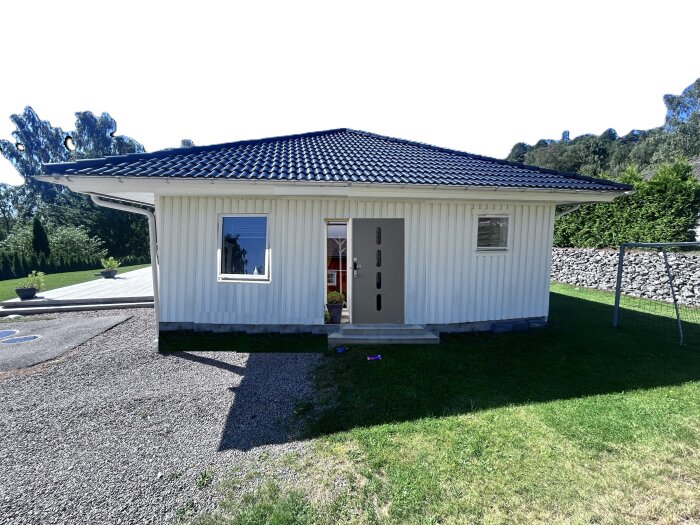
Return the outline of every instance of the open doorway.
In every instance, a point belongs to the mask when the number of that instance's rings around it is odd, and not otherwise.
[[[347,306],[348,290],[348,221],[334,220],[326,222],[326,296],[327,300],[333,297],[337,298],[339,293],[343,295],[342,308],[340,315],[340,323],[349,322],[349,314]]]

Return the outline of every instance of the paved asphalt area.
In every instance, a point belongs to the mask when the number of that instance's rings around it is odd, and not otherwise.
[[[27,368],[0,373],[0,524],[89,524],[174,523],[215,507],[220,495],[220,483],[225,477],[250,475],[255,480],[267,477],[293,485],[299,482],[299,475],[285,457],[313,459],[311,445],[293,438],[296,425],[294,410],[298,402],[314,394],[310,374],[320,358],[319,354],[208,352],[185,352],[167,355],[154,351],[154,314],[150,309],[60,313],[55,320],[67,327],[92,326],[100,319],[114,326],[54,360]],[[24,334],[38,332],[41,321],[19,323]],[[131,316],[117,325],[116,316]]]
[[[61,319],[40,320],[29,322],[6,322],[0,323],[0,371],[7,371],[27,367],[56,358],[131,317],[130,315],[108,315],[101,317],[90,317],[79,319],[75,319],[68,323]],[[36,339],[25,341],[21,340],[36,335]]]

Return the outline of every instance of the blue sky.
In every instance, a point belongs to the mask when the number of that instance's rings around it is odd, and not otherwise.
[[[13,127],[8,117],[31,104],[43,119],[71,130],[75,111],[109,112],[118,122],[119,132],[141,141],[149,151],[178,145],[183,137],[207,144],[340,127],[350,127],[503,158],[515,142],[559,137],[565,128],[574,136],[613,127],[620,133],[662,125],[665,112],[662,97],[664,93],[679,93],[699,76],[695,25],[700,6],[692,2],[591,1],[583,3],[553,1],[507,2],[270,2],[223,3],[199,0],[194,10],[192,2],[123,1],[118,4],[77,0],[72,2],[7,3],[0,21],[0,44],[5,53],[0,109],[0,137],[9,138]],[[15,181],[12,166],[0,157],[0,181]]]

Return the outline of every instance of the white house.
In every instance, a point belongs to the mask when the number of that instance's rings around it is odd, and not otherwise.
[[[586,202],[608,202],[630,189],[626,185],[478,156],[444,148],[347,129],[338,129],[313,133],[47,165],[41,180],[65,185],[75,191],[92,195],[96,203],[151,215],[152,255],[160,329],[323,330],[326,291],[342,287],[347,296],[347,320],[353,325],[381,324],[424,325],[435,331],[489,329],[496,322],[520,320],[543,323],[548,315],[549,282],[553,228],[557,206],[574,206]]]

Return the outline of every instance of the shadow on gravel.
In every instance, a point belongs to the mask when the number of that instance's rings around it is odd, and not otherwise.
[[[247,370],[243,367],[208,357],[182,352],[175,353],[169,354],[186,360],[212,366],[226,370],[227,370],[236,374],[244,375]]]
[[[233,401],[222,432],[218,450],[223,451],[232,449],[246,451],[260,446],[285,443],[293,439],[295,411],[300,400],[312,394],[313,390],[309,378],[309,374],[317,359],[317,354],[309,353],[250,353],[245,367],[234,365],[217,358],[218,352],[209,352],[208,357],[185,352],[168,352],[169,355],[205,365],[219,368],[243,376],[238,386],[233,375],[230,389],[233,394]]]

